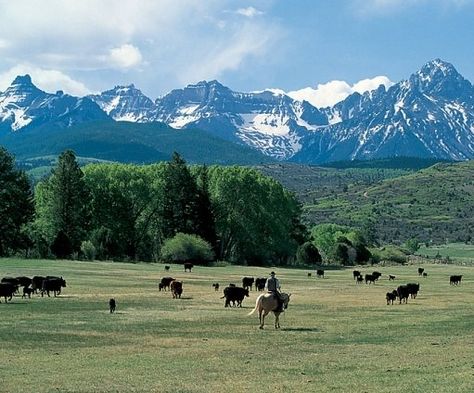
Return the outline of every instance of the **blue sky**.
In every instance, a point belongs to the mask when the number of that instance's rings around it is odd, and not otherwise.
[[[470,81],[474,82],[474,0],[271,0],[249,1],[225,0],[14,0],[0,0],[0,90],[5,89],[16,74],[30,73],[37,84],[47,91],[61,89],[78,95],[105,90],[119,84],[134,83],[152,98],[184,85],[202,80],[217,79],[234,90],[243,91],[261,90],[269,87],[292,91],[322,85],[329,97],[333,87],[349,92],[359,80],[380,76],[395,82],[407,77],[428,61],[438,57],[450,62]],[[370,89],[374,82],[367,81],[358,85]]]

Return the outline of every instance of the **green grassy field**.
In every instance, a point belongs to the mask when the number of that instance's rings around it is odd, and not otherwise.
[[[444,258],[449,257],[451,261],[474,265],[474,245],[470,244],[458,243],[449,243],[449,244],[433,246],[427,247],[423,246],[417,251],[416,255],[427,256],[433,258],[438,255]]]
[[[284,290],[292,293],[290,306],[281,319],[282,330],[273,329],[273,316],[269,316],[265,330],[258,330],[258,317],[245,315],[253,308],[257,292],[244,301],[244,308],[224,308],[220,291],[215,293],[210,284],[218,281],[222,287],[230,282],[238,283],[243,275],[266,276],[271,269],[233,266],[208,268],[198,267],[191,273],[183,273],[182,267],[173,265],[166,275],[162,265],[3,259],[0,263],[0,275],[64,275],[68,285],[59,297],[23,299],[16,296],[10,304],[0,303],[0,352],[2,361],[0,367],[0,392],[303,392],[473,392],[474,369],[473,330],[474,266],[423,265],[430,276],[424,279],[416,275],[417,266],[378,268],[384,275],[376,285],[355,285],[350,269],[326,271],[326,279],[308,278],[305,270],[276,269]],[[387,306],[384,298],[386,292],[403,283],[421,282],[421,294],[406,305]],[[172,299],[170,293],[157,291],[157,280],[168,274],[184,282],[183,299]],[[463,284],[457,287],[449,286],[449,274],[464,274]],[[110,297],[117,299],[117,314],[109,315],[107,303]],[[395,283],[387,281],[386,273],[397,275]],[[360,269],[371,273],[373,268]]]

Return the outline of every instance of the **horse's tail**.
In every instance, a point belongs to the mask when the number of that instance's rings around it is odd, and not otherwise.
[[[251,312],[246,315],[249,316],[256,312],[260,305],[262,301],[263,300],[261,300],[264,295],[265,294],[262,294],[257,297],[255,307]]]

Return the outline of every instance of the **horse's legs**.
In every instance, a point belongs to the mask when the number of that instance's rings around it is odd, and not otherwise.
[[[280,328],[279,321],[279,317],[280,313],[276,312],[274,312],[275,318],[275,329],[276,329]]]
[[[263,329],[264,325],[264,320],[267,315],[268,315],[269,311],[266,311],[266,309],[263,313],[261,323],[260,329]]]

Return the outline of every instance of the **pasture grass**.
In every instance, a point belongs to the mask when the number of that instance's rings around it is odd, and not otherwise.
[[[258,330],[258,316],[247,316],[254,306],[257,294],[254,290],[241,308],[223,308],[222,288],[231,281],[238,284],[243,275],[266,276],[271,269],[239,266],[213,267],[196,267],[192,273],[184,273],[182,266],[172,265],[169,273],[160,264],[130,264],[107,262],[87,262],[1,259],[0,275],[63,275],[68,283],[60,297],[23,299],[16,296],[10,304],[0,303],[0,355],[0,392],[245,392],[473,392],[474,383],[474,313],[474,266],[423,265],[429,276],[425,278],[417,277],[417,266],[375,268],[384,274],[376,285],[354,284],[351,269],[326,271],[326,278],[307,277],[308,270],[276,268],[284,290],[292,293],[290,306],[281,318],[281,330],[273,329],[273,316],[269,316],[264,330]],[[421,282],[421,294],[406,305],[386,306],[385,293],[406,282]],[[183,299],[172,299],[170,292],[158,292],[157,281],[167,274],[184,281]],[[450,274],[463,274],[462,286],[449,286]],[[112,315],[108,313],[108,300],[111,296],[117,300],[117,313]],[[210,286],[215,281],[222,285],[218,293]],[[397,275],[396,282],[388,282],[387,274]],[[375,269],[367,267],[359,269],[369,273]]]
[[[474,244],[456,243],[447,243],[449,244],[438,245],[428,246],[430,247],[423,246],[417,251],[416,255],[427,256],[433,258],[438,255],[442,258],[449,257],[453,261],[463,263],[469,263],[474,265]]]

